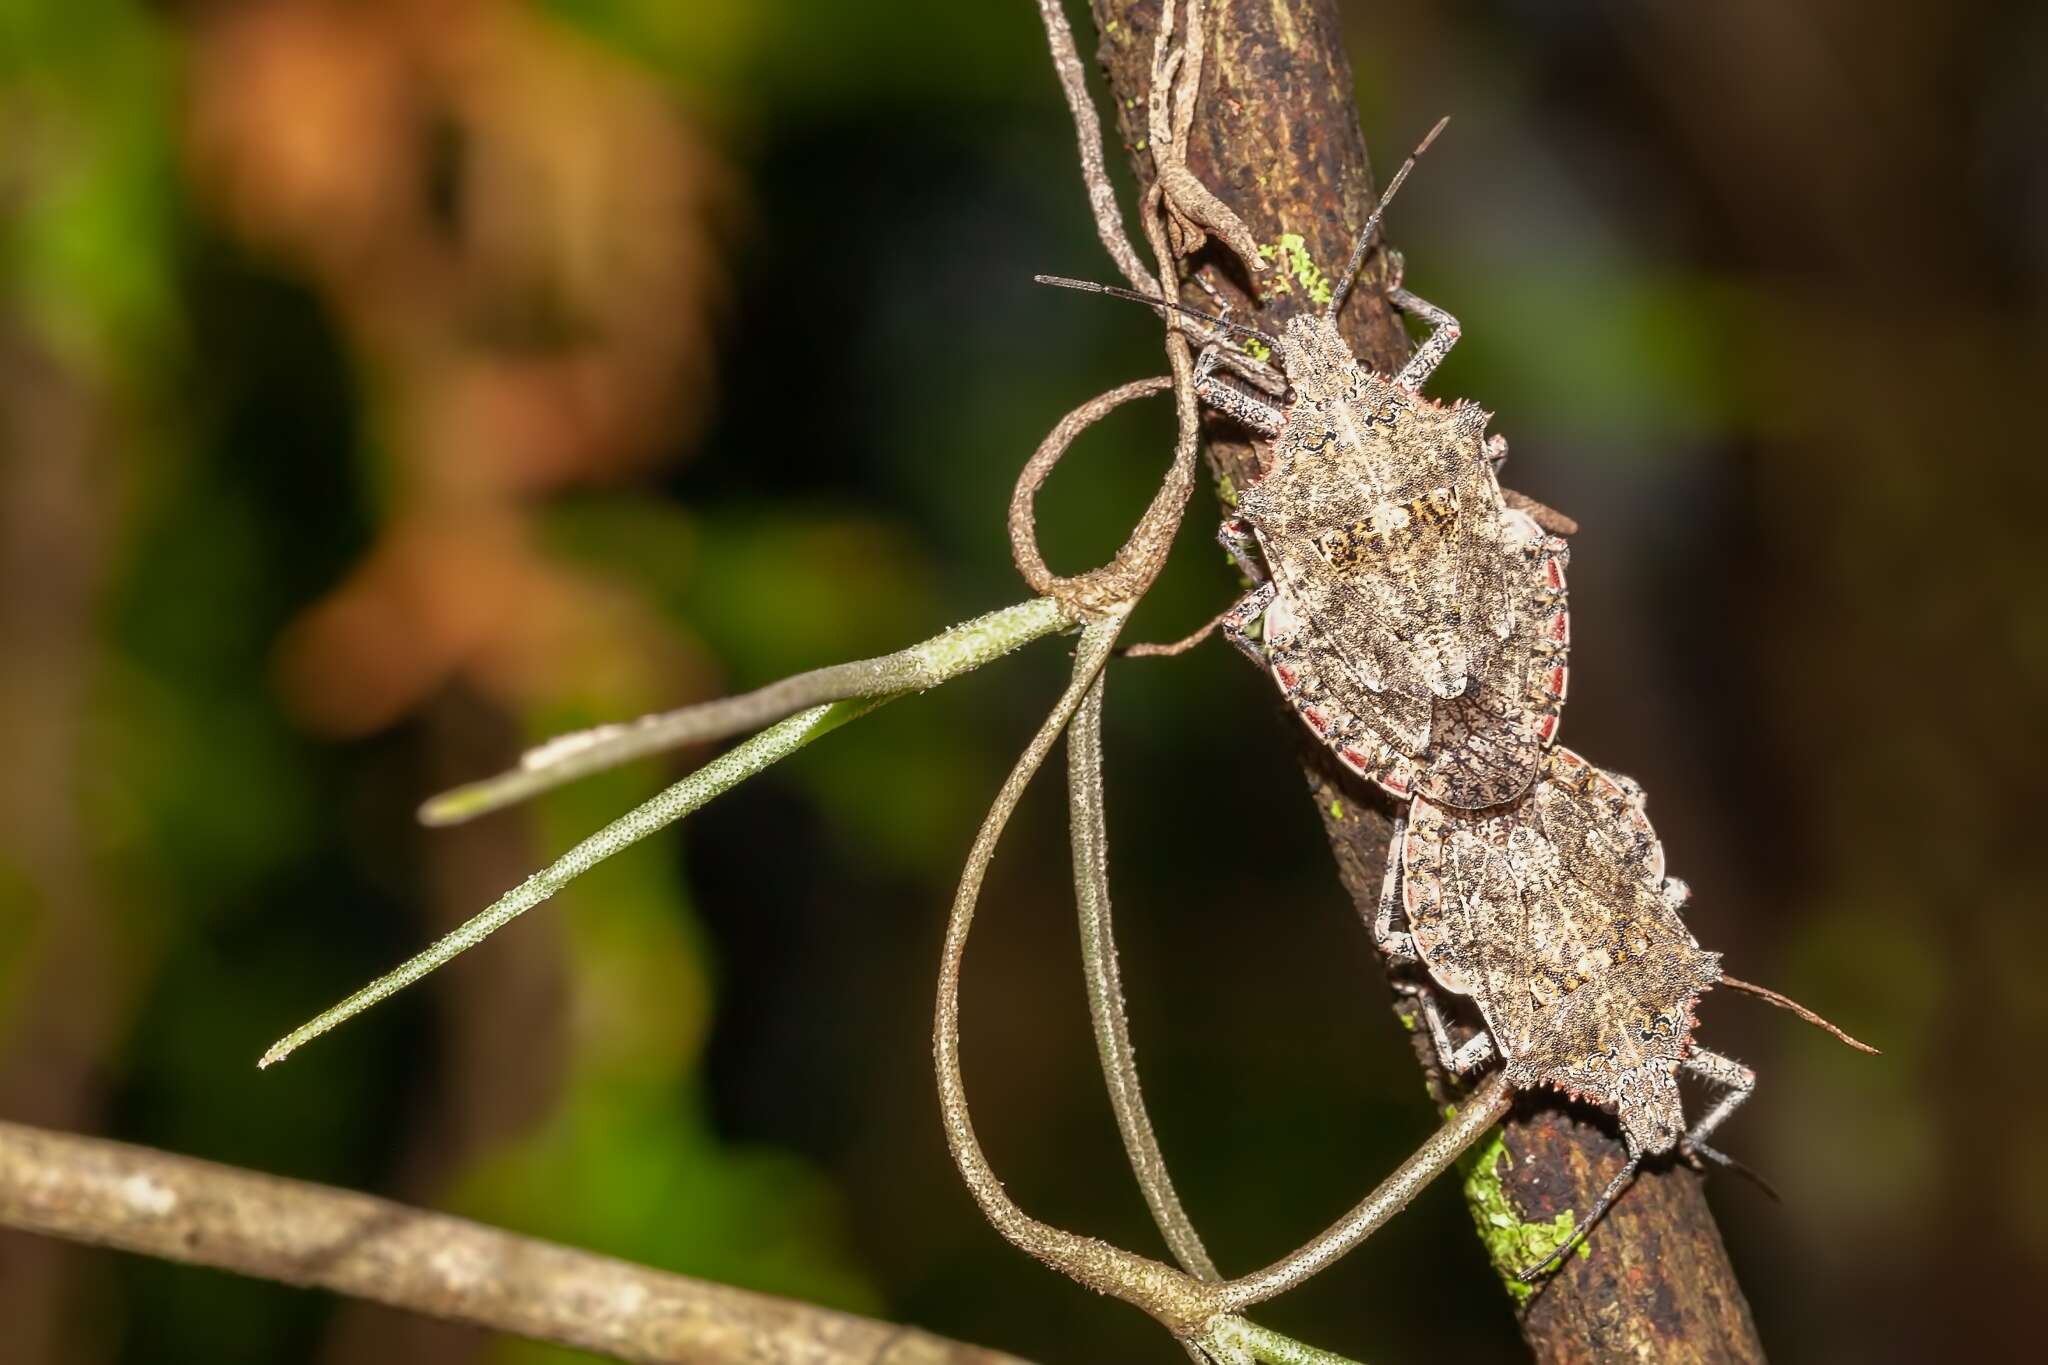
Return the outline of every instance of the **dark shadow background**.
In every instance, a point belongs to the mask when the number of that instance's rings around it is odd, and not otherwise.
[[[416,1200],[684,1271],[892,1316],[1048,1361],[1179,1360],[1149,1322],[1041,1271],[982,1226],[945,1160],[929,1071],[930,996],[944,907],[979,813],[1060,683],[1057,641],[849,728],[597,874],[438,977],[262,1076],[249,1063],[275,1036],[447,929],[682,766],[612,776],[456,832],[411,827],[421,796],[505,763],[524,740],[899,646],[1021,595],[1000,526],[1012,475],[1047,426],[1091,393],[1158,368],[1156,325],[1138,310],[1032,288],[1033,271],[1106,277],[1031,5],[803,0],[74,3],[0,19],[0,1113]],[[1360,102],[1382,165],[1445,111],[1455,120],[1393,215],[1415,288],[1460,315],[1466,337],[1432,387],[1484,400],[1514,444],[1509,480],[1575,516],[1571,746],[1643,781],[1701,940],[1887,1050],[1868,1060],[1742,998],[1712,997],[1702,1035],[1763,1075],[1725,1144],[1786,1192],[1782,1208],[1737,1181],[1712,1194],[1767,1345],[1783,1361],[1928,1360],[2016,1348],[2048,1255],[2036,1053],[2048,1036],[2038,821],[2048,620],[2042,601],[2040,393],[2048,258],[2048,16],[2034,4],[1748,0],[1713,6],[1588,2],[1348,6]],[[1219,645],[1121,668],[1109,688],[1110,817],[1131,1019],[1177,1182],[1227,1270],[1261,1265],[1347,1206],[1420,1140],[1431,1121],[1368,944],[1337,886],[1268,684]],[[1026,805],[997,864],[968,971],[967,1049],[980,1129],[1013,1192],[1040,1217],[1155,1251],[1095,1077],[1074,945],[1063,812],[1053,782]],[[537,1361],[563,1355],[287,1289],[0,1236],[0,1316],[10,1362]],[[1511,1316],[1450,1182],[1264,1321],[1373,1362],[1519,1359]],[[1170,449],[1164,403],[1093,433],[1040,502],[1055,566],[1098,563],[1144,503]],[[1137,635],[1178,636],[1232,594],[1203,493]]]

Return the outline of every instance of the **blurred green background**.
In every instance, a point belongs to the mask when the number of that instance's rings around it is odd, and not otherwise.
[[[454,832],[412,826],[419,798],[497,767],[533,738],[896,647],[1021,596],[1000,527],[1011,477],[1045,428],[1088,394],[1160,367],[1148,317],[1030,286],[1034,270],[1105,277],[1032,5],[921,0],[0,1],[0,1115],[386,1193],[686,1272],[898,1318],[1049,1361],[1177,1361],[1151,1323],[1043,1272],[984,1228],[946,1164],[929,1072],[928,1019],[943,909],[978,815],[1060,679],[1057,643],[855,725],[595,875],[453,967],[266,1075],[252,1061],[269,1040],[431,939],[678,770],[649,764]],[[1742,0],[1715,6],[1497,2],[1346,7],[1367,134],[1383,161],[1447,111],[1456,121],[1395,212],[1412,284],[1466,324],[1434,390],[1483,398],[1514,443],[1510,481],[1576,516],[1572,746],[1643,781],[1701,939],[1887,1050],[1871,1061],[1738,997],[1709,1000],[1702,1036],[1764,1077],[1724,1144],[1787,1192],[1782,1208],[1737,1181],[1712,1193],[1767,1343],[1785,1361],[1957,1359],[2033,1339],[2014,1318],[2048,1265],[2038,1052],[2048,1035],[2039,821],[2047,654],[2040,421],[2048,251],[2048,10],[2020,0]],[[1365,935],[1338,889],[1267,682],[1215,644],[1181,660],[1120,667],[1109,691],[1110,810],[1132,1020],[1178,1183],[1227,1269],[1260,1265],[1345,1208],[1430,1126]],[[1096,1078],[1074,948],[1063,813],[1052,783],[1027,805],[996,868],[966,986],[970,1084],[992,1158],[1026,1206],[1051,1220],[1153,1250]],[[542,1362],[556,1353],[322,1296],[0,1234],[0,1355],[10,1362]],[[1265,1321],[1375,1362],[1521,1358],[1507,1307],[1450,1182]],[[1055,566],[1098,563],[1141,507],[1167,456],[1161,403],[1093,434],[1040,504]],[[1136,638],[1178,636],[1231,595],[1205,492]]]

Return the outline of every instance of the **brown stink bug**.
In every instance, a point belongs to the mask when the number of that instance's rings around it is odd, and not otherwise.
[[[1755,1089],[1752,1069],[1692,1042],[1699,995],[1721,982],[1784,1005],[1864,1051],[1873,1051],[1783,997],[1725,976],[1719,954],[1702,949],[1678,913],[1688,894],[1683,883],[1665,876],[1664,851],[1647,817],[1643,790],[1630,780],[1598,769],[1568,749],[1551,750],[1534,789],[1510,805],[1470,812],[1447,809],[1418,796],[1394,839],[1374,937],[1395,963],[1419,963],[1438,987],[1473,999],[1485,1028],[1454,1048],[1441,1010],[1427,984],[1412,985],[1443,1063],[1454,1072],[1468,1071],[1498,1054],[1515,1088],[1549,1087],[1616,1111],[1629,1159],[1572,1237],[1521,1278],[1531,1279],[1564,1255],[1618,1197],[1645,1158],[1676,1149],[1688,1159],[1732,1164],[1707,1139]],[[1724,1091],[1712,1110],[1688,1128],[1676,1082],[1681,1069]],[[1407,928],[1393,927],[1397,905]]]
[[[1224,319],[1206,319],[1218,329],[1270,344],[1286,389],[1284,408],[1216,378],[1219,345],[1205,346],[1197,394],[1271,443],[1261,474],[1243,488],[1220,537],[1255,586],[1221,621],[1227,639],[1274,674],[1305,719],[1352,766],[1404,797],[1420,781],[1440,799],[1461,806],[1500,802],[1526,789],[1555,727],[1564,687],[1563,543],[1545,540],[1526,515],[1512,521],[1494,470],[1506,443],[1485,433],[1491,415],[1472,403],[1439,404],[1419,390],[1460,336],[1456,318],[1400,287],[1396,254],[1389,302],[1433,327],[1397,375],[1378,374],[1357,362],[1335,323],[1390,203],[1415,163],[1410,156],[1368,217],[1341,280],[1321,312],[1291,317],[1278,339]],[[1180,305],[1109,287],[1041,276],[1040,280],[1184,311]],[[1553,653],[1532,693],[1530,659],[1538,648]],[[1263,645],[1247,631],[1264,614]]]
[[[1545,533],[1527,514],[1512,509],[1503,516],[1503,542],[1514,568],[1509,583],[1513,626],[1506,643],[1477,666],[1465,693],[1454,699],[1432,699],[1426,741],[1417,749],[1387,721],[1388,707],[1373,704],[1354,711],[1315,652],[1318,635],[1291,595],[1277,592],[1264,610],[1263,637],[1266,664],[1292,705],[1344,764],[1402,800],[1418,794],[1453,808],[1495,806],[1520,796],[1537,776],[1545,749],[1555,737],[1566,692],[1569,633],[1565,571],[1570,551],[1562,539]]]

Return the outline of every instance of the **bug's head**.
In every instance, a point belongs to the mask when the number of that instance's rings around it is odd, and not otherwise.
[[[1299,314],[1287,320],[1276,349],[1282,372],[1287,376],[1297,402],[1316,402],[1341,398],[1347,394],[1356,365],[1332,318],[1326,313]]]
[[[1687,1129],[1674,1067],[1660,1059],[1653,1059],[1644,1065],[1625,1073],[1619,1078],[1618,1115],[1624,1134],[1646,1156],[1674,1150]]]

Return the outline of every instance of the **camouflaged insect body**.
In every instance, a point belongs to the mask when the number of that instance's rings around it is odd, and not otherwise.
[[[1238,513],[1256,534],[1280,594],[1290,598],[1298,616],[1314,622],[1336,700],[1354,713],[1375,708],[1404,751],[1417,752],[1428,742],[1431,700],[1463,696],[1474,673],[1507,640],[1513,622],[1508,589],[1514,562],[1502,543],[1503,502],[1484,437],[1489,414],[1472,404],[1441,405],[1359,366],[1326,316],[1290,319],[1280,354],[1293,393],[1266,472],[1241,492]]]
[[[1512,629],[1507,640],[1476,667],[1465,694],[1453,699],[1430,699],[1425,744],[1409,749],[1407,736],[1389,720],[1389,697],[1343,687],[1344,673],[1323,666],[1331,653],[1321,621],[1303,616],[1292,595],[1278,592],[1265,614],[1264,639],[1270,670],[1293,706],[1346,765],[1403,800],[1416,793],[1459,809],[1496,805],[1519,797],[1533,782],[1557,729],[1566,691],[1569,636],[1565,568],[1570,553],[1563,539],[1545,534],[1525,513],[1510,510],[1502,516],[1502,546],[1512,568],[1509,584]]]
[[[1551,754],[1542,779],[1530,794],[1511,806],[1465,813],[1414,800],[1401,848],[1403,905],[1416,949],[1439,986],[1473,998],[1505,1063],[1507,1078],[1518,1088],[1548,1085],[1577,1098],[1614,1106],[1633,1145],[1646,1155],[1671,1150],[1686,1132],[1675,1073],[1688,1056],[1697,997],[1719,979],[1719,955],[1701,949],[1677,913],[1683,885],[1665,880],[1663,850],[1645,814],[1641,789],[1560,748]]]

